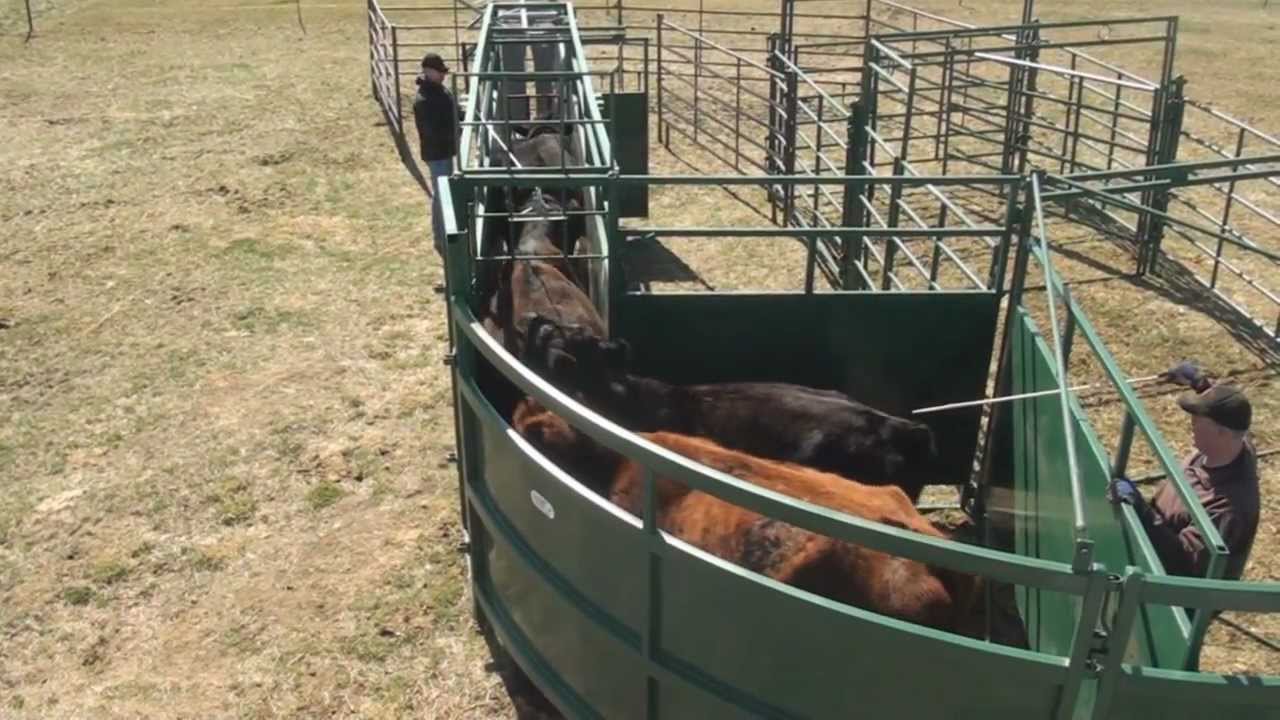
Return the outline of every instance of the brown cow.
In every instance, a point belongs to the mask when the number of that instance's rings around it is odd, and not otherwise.
[[[552,219],[560,210],[553,199],[537,195],[528,207],[528,214],[536,218],[522,223],[514,259],[507,261],[500,275],[499,286],[490,300],[485,326],[509,351],[519,355],[523,354],[530,319],[537,316],[555,318],[557,322],[578,325],[600,337],[606,336],[604,321],[580,284],[575,282],[573,270],[563,258],[522,260],[518,256],[553,256],[562,253],[552,240],[562,220]]]
[[[902,488],[914,503],[925,485],[940,475],[934,436],[928,425],[893,416],[852,400],[842,393],[783,383],[755,382],[702,384],[682,386],[628,373],[629,347],[624,340],[606,340],[589,328],[570,328],[543,317],[528,321],[524,361],[565,391],[578,395],[593,409],[636,432],[667,431],[710,438],[727,447],[772,459],[797,463],[877,485],[891,484]]]
[[[841,602],[930,627],[975,634],[973,614],[980,579],[809,532],[733,505],[660,476],[655,478],[658,525],[664,531],[724,559],[784,583]],[[767,460],[722,447],[706,439],[661,432],[641,434],[644,438],[703,465],[768,489],[868,520],[938,538],[946,537],[921,515],[900,488],[864,484],[789,463]],[[602,447],[527,397],[515,410],[513,426],[552,461],[632,514],[641,515],[644,500],[643,471],[638,463]]]

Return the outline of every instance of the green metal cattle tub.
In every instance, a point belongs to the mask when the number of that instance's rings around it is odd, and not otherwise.
[[[1143,718],[1148,708],[1170,717],[1196,717],[1227,706],[1239,717],[1280,717],[1279,681],[1192,672],[1208,613],[1190,621],[1180,606],[1280,612],[1278,586],[1167,578],[1130,511],[1113,509],[1100,495],[1112,470],[1122,468],[1135,432],[1149,440],[1170,470],[1168,452],[1089,323],[1053,272],[1035,216],[1039,185],[1017,177],[642,177],[648,138],[644,92],[597,97],[571,19],[562,42],[573,49],[562,92],[577,99],[582,167],[546,169],[499,168],[472,135],[504,124],[500,82],[541,76],[503,70],[490,19],[518,3],[496,3],[488,9],[471,74],[460,171],[442,186],[449,239],[446,275],[462,508],[476,609],[523,671],[569,717],[1056,717]],[[676,381],[778,380],[839,389],[893,413],[985,396],[991,359],[998,345],[997,394],[1055,391],[1001,406],[984,430],[978,409],[919,417],[934,428],[954,483],[970,482],[975,454],[983,459],[974,510],[988,537],[1008,540],[1004,550],[942,541],[859,520],[762,489],[694,464],[615,426],[549,386],[494,342],[476,321],[489,289],[480,272],[493,258],[493,200],[510,188],[583,189],[589,214],[590,293],[613,334],[634,343],[637,371]],[[1031,648],[1012,648],[923,628],[814,596],[722,561],[656,529],[652,496],[654,472],[796,527],[1012,585]],[[876,186],[916,224],[911,228],[867,214],[866,226],[812,229],[623,227],[621,217],[643,215],[650,187],[668,185],[832,186],[847,197]],[[637,293],[627,280],[635,238],[796,236],[807,248],[803,293]],[[647,506],[638,518],[615,507],[549,462],[510,428],[476,373],[490,368],[595,439],[646,467]],[[1065,367],[1076,334],[1101,358],[1132,419],[1111,460],[1069,388]],[[1003,217],[988,226],[930,227],[909,210],[912,188],[944,193],[949,185],[981,186],[999,184],[1009,202]],[[951,238],[980,237],[990,249],[985,272],[965,271],[962,287],[944,288],[907,247],[922,239],[933,242],[934,263]],[[858,292],[814,292],[815,251],[824,246],[844,246],[844,277],[862,277]],[[1050,289],[1052,346],[1041,336],[1021,291],[1035,259]],[[921,270],[927,290],[911,291],[894,275],[893,251],[904,271]],[[882,279],[867,276],[869,255],[883,271]],[[992,499],[1001,490],[1014,500],[1006,507]],[[535,3],[526,7],[565,8],[564,3]]]
[[[1002,476],[1017,487],[1016,553],[935,540],[815,507],[698,466],[615,426],[551,387],[504,351],[477,322],[472,247],[449,216],[449,287],[463,503],[475,604],[520,667],[570,717],[850,717],[883,714],[912,717],[1137,717],[1151,693],[1162,693],[1166,716],[1191,717],[1222,701],[1249,717],[1275,717],[1277,680],[1182,672],[1198,640],[1185,615],[1169,604],[1280,611],[1280,587],[1165,578],[1127,513],[1119,514],[1100,498],[1110,466],[1074,395],[1061,392],[1012,404],[1013,412],[993,422],[992,438],[979,438],[977,413],[951,422],[943,452],[961,473],[979,440],[989,444],[994,487]],[[786,380],[873,394],[880,404],[917,406],[982,395],[1004,284],[977,291],[663,295],[626,290],[626,236],[659,230],[620,228],[615,214],[605,214],[611,268],[610,332],[635,343],[639,371],[678,381],[744,379]],[[654,472],[796,527],[1016,586],[1032,649],[1011,648],[919,627],[807,594],[720,560],[656,529],[652,502],[638,518],[616,508],[542,457],[496,413],[474,375],[479,362],[489,363],[519,388],[596,440],[645,466],[649,493]],[[1063,338],[1046,344],[1020,299],[1013,296],[1000,383],[1012,393],[1062,387]],[[1028,221],[1016,229],[1024,250],[1010,263],[1011,293],[1018,293],[1034,257],[1091,350],[1106,353],[1083,313],[1064,293]],[[607,197],[629,182],[693,184],[697,179],[615,177],[604,181]],[[539,177],[462,178],[447,184],[544,182]],[[1136,398],[1125,397],[1139,428],[1158,441]],[[727,229],[679,228],[674,235],[726,235]],[[884,234],[884,228],[832,228],[832,234]],[[742,234],[785,234],[794,230],[743,229]],[[1025,207],[1035,207],[1035,188],[1027,184]],[[1062,417],[1076,434],[1068,445]],[[599,184],[599,176],[565,181]],[[902,182],[962,180],[908,178]],[[1076,470],[1066,461],[1073,446]]]

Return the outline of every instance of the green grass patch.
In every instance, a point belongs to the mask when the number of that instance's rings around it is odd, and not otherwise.
[[[185,547],[180,551],[180,555],[190,569],[198,573],[215,572],[222,570],[225,566],[225,560],[202,549],[193,547]]]
[[[215,506],[219,524],[226,526],[240,525],[251,520],[257,511],[258,504],[251,491],[249,484],[244,479],[233,479],[222,482],[212,498]]]
[[[306,492],[305,499],[307,506],[314,511],[318,511],[328,507],[339,501],[347,493],[334,482],[326,480],[318,483]]]
[[[97,563],[91,568],[90,577],[94,583],[100,586],[109,586],[117,584],[126,579],[130,572],[130,567],[125,563],[115,560],[105,560]]]
[[[275,331],[285,327],[306,325],[306,319],[304,315],[298,312],[264,307],[256,305],[251,305],[242,308],[235,312],[233,319],[239,329],[253,333],[265,333]]]
[[[257,238],[249,237],[242,237],[234,240],[221,251],[220,255],[225,259],[243,264],[251,268],[258,268],[286,258],[294,253],[294,248],[288,245],[269,243]]]
[[[60,594],[62,601],[69,605],[76,606],[84,606],[89,604],[96,596],[94,589],[88,586],[78,585],[64,588]]]

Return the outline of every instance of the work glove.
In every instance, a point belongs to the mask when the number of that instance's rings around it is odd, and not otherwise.
[[[1210,382],[1202,370],[1190,361],[1183,361],[1163,373],[1158,377],[1163,381],[1189,387],[1198,392],[1202,392],[1210,387]]]
[[[1111,480],[1108,486],[1107,493],[1108,500],[1114,505],[1122,503],[1128,504],[1134,508],[1140,519],[1146,520],[1150,511],[1149,506],[1137,487],[1129,478],[1119,477]]]

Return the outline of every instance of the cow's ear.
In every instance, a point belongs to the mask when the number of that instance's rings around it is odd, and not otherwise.
[[[549,342],[555,327],[553,321],[537,313],[526,313],[523,317],[527,324],[526,337],[526,347],[530,349],[541,347]]]
[[[614,341],[604,342],[602,347],[607,367],[612,370],[623,371],[627,370],[630,366],[631,354],[630,344],[626,340],[620,339]]]
[[[568,376],[576,370],[577,362],[573,356],[559,349],[551,349],[547,355],[547,365],[549,370],[556,376]]]

